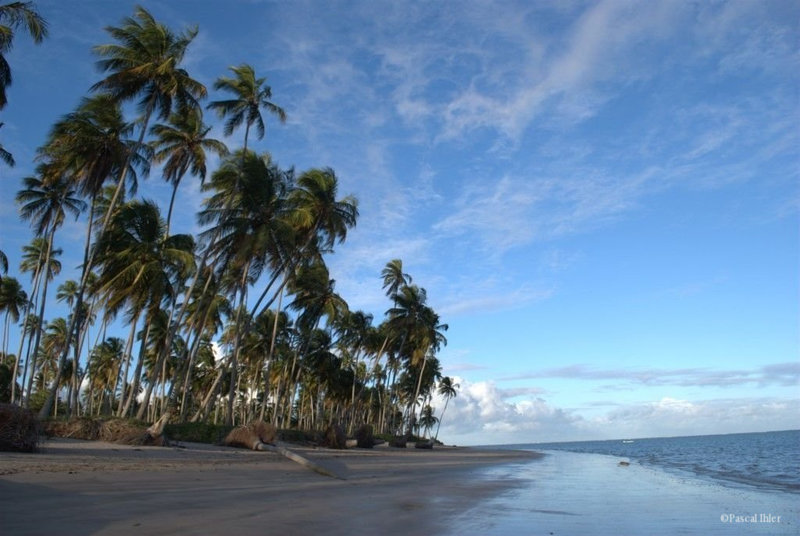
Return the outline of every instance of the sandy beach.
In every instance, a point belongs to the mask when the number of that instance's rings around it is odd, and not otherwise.
[[[285,534],[353,534],[364,530],[381,534],[435,534],[445,531],[449,519],[518,484],[504,477],[480,476],[478,469],[531,461],[536,455],[529,452],[457,448],[439,448],[432,450],[376,448],[371,450],[351,449],[344,451],[298,447],[291,448],[341,476],[342,480],[321,476],[276,454],[198,444],[185,443],[176,448],[134,447],[100,442],[59,439],[44,442],[38,454],[3,453],[0,457],[0,516],[3,534],[15,535],[156,534]]]

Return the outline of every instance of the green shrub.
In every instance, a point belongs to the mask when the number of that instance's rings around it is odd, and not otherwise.
[[[233,427],[224,425],[218,425],[198,422],[194,423],[188,423],[170,424],[165,427],[165,434],[170,440],[179,441],[213,444],[221,444],[224,439]]]

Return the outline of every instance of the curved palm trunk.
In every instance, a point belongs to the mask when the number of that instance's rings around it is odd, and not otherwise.
[[[439,420],[437,426],[436,432],[434,436],[434,442],[438,440],[438,435],[442,420],[445,413],[451,397],[446,395],[445,400],[445,405],[443,410],[441,414],[440,415]]]
[[[136,367],[133,374],[132,383],[129,395],[122,412],[121,416],[126,416],[138,394],[140,379],[144,362],[144,355],[151,325],[147,321],[143,335],[137,360]]]
[[[50,273],[49,266],[50,262],[55,228],[52,228],[48,233],[48,237],[44,263],[44,269],[39,271],[39,278],[44,277],[41,286],[41,291],[39,311],[39,320],[40,324],[43,322],[46,302],[48,282]],[[35,340],[33,347],[33,354],[38,355],[41,342],[41,329],[36,331]],[[60,377],[61,369],[54,383],[55,390],[57,390]],[[67,340],[66,353],[70,350]]]
[[[36,335],[32,332],[26,333],[26,328],[31,309],[38,293],[40,279],[41,263],[39,262],[34,272],[31,298],[25,305],[23,320],[23,329],[17,354],[17,358],[14,365],[11,398],[11,403],[14,403],[16,398],[16,380],[18,373],[18,367],[22,354],[26,339],[28,340],[28,349],[26,353],[25,362],[21,384],[20,400],[24,400],[24,392],[29,362],[30,349],[32,340]]]
[[[241,347],[241,338],[243,330],[241,318],[242,310],[246,307],[247,285],[247,278],[249,271],[250,263],[248,262],[245,267],[240,284],[240,299],[235,321],[235,332],[231,366],[231,379],[228,396],[228,403],[225,418],[225,424],[229,425],[233,425],[234,421],[234,409],[235,401],[238,390],[238,365]]]
[[[122,375],[122,384],[119,403],[117,412],[117,416],[121,417],[124,404],[127,392],[127,381],[130,363],[132,355],[133,343],[139,316],[138,312],[132,320],[129,336],[126,344],[124,369]],[[116,385],[114,390],[116,391]]]
[[[123,188],[130,164],[131,158],[129,153],[124,164],[114,193],[104,216],[100,231],[101,235],[106,231]],[[88,280],[95,258],[95,253],[87,245],[80,284],[76,300],[76,310],[81,310]],[[64,371],[72,337],[78,337],[78,330],[77,315],[74,314],[67,331],[67,344],[59,359],[57,377]],[[142,145],[152,113],[155,107],[155,95],[150,101],[147,106],[139,137],[137,143],[137,147]],[[57,393],[57,382],[52,388],[39,413],[39,418],[44,419],[50,412]],[[89,234],[86,241],[90,240]],[[92,219],[90,216],[90,225]]]
[[[149,405],[153,389],[161,377],[161,370],[164,366],[167,358],[170,352],[171,345],[170,347],[166,347],[159,353],[151,375],[152,377],[146,389],[142,404],[136,416],[136,420],[142,420]],[[170,306],[170,312],[167,323],[167,326],[171,326],[173,313],[174,313],[175,308]]]
[[[425,367],[427,363],[428,357],[427,351],[424,355],[423,363],[420,371],[416,387],[415,392],[414,398],[410,401],[409,408],[409,429],[413,429],[416,419],[416,412],[415,408],[421,387],[422,380],[424,373]]]

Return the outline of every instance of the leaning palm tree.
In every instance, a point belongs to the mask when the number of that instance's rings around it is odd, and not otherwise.
[[[441,379],[438,388],[438,393],[445,398],[445,405],[439,418],[436,431],[434,438],[434,441],[438,439],[438,435],[442,420],[450,399],[457,397],[457,391],[460,386],[458,383],[454,383],[451,377],[446,376]]]
[[[105,300],[108,309],[112,311],[125,306],[134,327],[143,312],[147,320],[132,385],[125,403],[121,408],[120,415],[126,414],[136,396],[143,365],[144,351],[148,336],[149,319],[158,312],[164,302],[174,298],[177,289],[194,268],[194,241],[190,235],[165,236],[164,231],[165,226],[156,204],[149,201],[134,201],[122,206],[115,216],[113,224],[97,245],[100,271],[98,289]],[[126,360],[131,358],[128,352]]]
[[[107,31],[117,43],[95,46],[94,51],[101,58],[98,62],[99,68],[108,74],[105,78],[92,86],[93,90],[107,94],[119,104],[136,98],[143,115],[137,122],[141,125],[137,147],[141,147],[153,113],[164,120],[172,113],[174,101],[182,111],[199,105],[197,100],[206,96],[206,87],[190,77],[187,71],[179,66],[188,46],[197,34],[197,28],[192,28],[178,35],[158,21],[144,8],[136,7],[133,17],[125,18],[121,27],[107,27]],[[101,235],[105,232],[114,213],[128,172],[130,159],[121,169],[117,185],[100,228]],[[94,254],[90,254],[84,266],[81,288],[85,290],[86,278],[94,263]],[[42,418],[48,414],[56,393],[54,388],[39,413]],[[59,363],[59,369],[66,365],[66,352]],[[78,305],[82,300],[83,292],[79,292]]]
[[[138,145],[142,144],[153,113],[162,119],[167,119],[173,111],[175,100],[180,111],[198,107],[198,99],[206,97],[206,87],[190,77],[187,71],[179,66],[189,45],[197,34],[197,28],[191,28],[178,35],[155,19],[146,9],[137,6],[133,17],[124,18],[122,26],[105,28],[117,43],[96,46],[93,51],[102,58],[98,61],[99,69],[110,74],[102,80],[93,85],[91,89],[107,93],[119,103],[139,98],[138,104],[143,113],[138,121],[141,125]],[[125,168],[103,224],[103,229],[107,225],[117,201],[126,169]]]
[[[168,235],[177,190],[183,177],[189,172],[193,175],[199,177],[202,185],[205,181],[206,171],[206,153],[211,152],[220,157],[226,155],[228,151],[226,146],[218,140],[206,137],[211,128],[203,123],[202,112],[200,108],[192,108],[183,113],[173,113],[170,117],[168,123],[154,125],[151,131],[157,138],[151,143],[155,150],[154,157],[155,162],[164,162],[163,173],[164,179],[171,183],[173,188],[166,219],[166,231]]]
[[[20,27],[25,27],[35,43],[40,43],[47,35],[47,23],[36,10],[33,2],[13,2],[0,6],[0,109],[4,108],[7,103],[6,88],[10,86],[12,82],[11,70],[5,56],[12,48],[16,30]]]
[[[230,68],[235,77],[220,77],[214,84],[215,90],[223,90],[233,94],[234,98],[230,99],[215,101],[209,104],[207,108],[216,110],[221,118],[226,118],[224,129],[225,136],[229,136],[244,123],[245,129],[243,148],[243,154],[247,152],[250,129],[254,126],[259,139],[263,138],[265,131],[265,125],[261,112],[262,108],[277,116],[282,123],[286,121],[286,112],[270,100],[272,96],[270,86],[266,85],[266,78],[256,78],[253,67],[246,64]]]

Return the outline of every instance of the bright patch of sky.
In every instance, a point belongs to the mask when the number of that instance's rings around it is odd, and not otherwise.
[[[361,217],[356,228],[328,261],[340,293],[350,304],[381,317],[389,306],[378,276],[385,262],[399,257],[450,328],[441,359],[445,374],[456,377],[462,388],[445,413],[441,437],[457,443],[490,443],[752,431],[800,428],[799,260],[800,80],[800,7],[795,1],[653,2],[600,1],[594,2],[234,2],[224,5],[210,1],[142,2],[159,19],[177,29],[195,23],[200,29],[185,66],[208,87],[232,65],[248,62],[271,84],[274,100],[288,111],[287,125],[268,122],[266,139],[254,145],[288,168],[332,167],[341,181],[341,193],[359,197]],[[0,140],[19,162],[15,169],[2,168],[0,247],[10,256],[13,272],[31,231],[17,220],[13,198],[51,124],[74,107],[98,77],[89,48],[109,40],[102,27],[117,24],[134,9],[123,2],[64,3],[52,0],[36,2],[51,28],[50,38],[37,47],[20,35],[8,57],[14,76]],[[203,198],[198,186],[187,181],[181,191],[173,231],[197,231],[194,215]],[[79,261],[83,222],[62,229],[58,238],[67,274]],[[156,169],[140,193],[166,204],[169,192]],[[242,142],[240,132],[226,142],[233,147]]]

